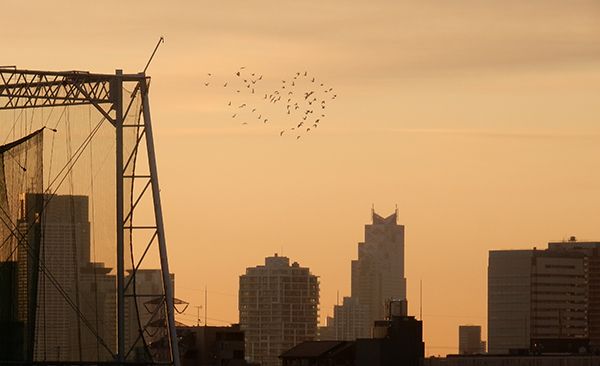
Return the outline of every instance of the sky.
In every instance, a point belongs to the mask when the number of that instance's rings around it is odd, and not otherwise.
[[[146,73],[151,76],[150,99],[170,266],[176,278],[175,296],[191,304],[178,320],[192,325],[207,312],[208,325],[227,325],[238,321],[237,296],[239,276],[276,253],[286,256],[320,277],[322,324],[338,300],[350,294],[350,261],[357,258],[357,244],[364,240],[364,225],[370,223],[372,206],[384,218],[398,209],[400,222],[406,229],[405,263],[410,314],[423,319],[426,356],[458,352],[458,325],[481,324],[486,339],[488,250],[545,247],[549,241],[559,241],[574,235],[581,240],[600,240],[600,3],[593,1],[403,1],[311,0],[127,1],[6,1],[2,2],[3,25],[0,29],[0,64],[35,70],[87,70],[95,73],[142,72],[160,37],[165,37]],[[280,87],[295,80],[298,98],[317,87],[324,117],[309,131],[301,130],[284,105],[262,99]],[[262,75],[254,95],[239,80],[254,80]]]

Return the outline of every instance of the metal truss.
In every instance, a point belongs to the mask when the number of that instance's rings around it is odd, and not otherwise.
[[[0,109],[31,108],[49,106],[59,106],[85,104],[92,104],[113,103],[115,98],[111,94],[110,84],[113,77],[106,75],[91,74],[86,72],[55,72],[35,71],[0,68]]]
[[[134,266],[134,273],[140,265],[152,242],[157,241],[161,265],[164,294],[155,294],[161,297],[161,302],[166,304],[171,360],[170,364],[176,366],[180,364],[174,315],[174,300],[169,273],[157,171],[150,115],[148,93],[149,78],[144,73],[134,74],[124,74],[118,69],[114,75],[99,74],[77,71],[59,72],[20,70],[14,68],[0,67],[0,110],[48,107],[83,105],[92,105],[115,126],[116,146],[117,261],[117,315],[118,321],[116,362],[111,364],[120,365],[134,364],[126,361],[126,355],[131,351],[125,348],[125,293],[128,286],[125,282],[124,250],[125,234],[138,229],[150,229],[155,231],[145,248],[144,254]],[[127,81],[135,84],[134,93],[141,93],[143,121],[135,125],[125,125],[124,121],[130,106],[123,106],[123,85]],[[132,225],[133,211],[144,194],[152,194],[155,214],[155,225],[137,228]],[[149,175],[131,175],[125,176],[125,172],[138,150],[144,139],[147,147]],[[125,213],[124,194],[124,187],[126,179],[130,185],[132,181],[140,181],[144,186],[142,192],[134,198],[134,202]],[[138,137],[134,149],[129,156],[124,156],[123,135],[124,128],[133,128],[138,129]]]

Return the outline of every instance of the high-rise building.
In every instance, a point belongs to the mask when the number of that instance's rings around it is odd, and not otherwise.
[[[560,251],[571,251],[580,252],[585,255],[586,281],[586,296],[588,336],[592,345],[600,345],[600,242],[577,241],[576,237],[571,237],[567,240],[559,242],[551,242],[547,245],[549,250]]]
[[[366,315],[355,324],[357,335],[368,335],[373,322],[384,318],[384,302],[390,299],[406,300],[406,279],[404,275],[404,226],[397,223],[397,212],[385,218],[377,214],[372,210],[372,224],[365,225],[365,237],[364,242],[358,244],[358,260],[352,260],[351,297],[357,299],[353,302],[348,302],[349,306],[356,307],[356,303],[365,309]]]
[[[488,352],[494,354],[508,353],[512,349],[528,349],[545,339],[582,339],[588,336],[586,309],[586,262],[584,253],[574,251],[534,250],[502,250],[489,252],[488,281]]]
[[[485,342],[481,340],[481,326],[477,325],[460,325],[459,328],[459,354],[465,355],[469,355],[480,354],[485,353]]]
[[[350,297],[343,297],[343,305],[334,305],[334,314],[332,327],[333,329],[334,340],[338,340],[351,341],[360,338],[369,338],[371,335],[370,329],[373,325],[373,322],[368,319],[369,310],[367,305],[359,303],[358,298]]]
[[[264,265],[246,269],[246,273],[240,276],[239,301],[240,327],[245,332],[246,342],[246,357],[252,362],[257,362],[264,366],[275,366],[280,364],[278,356],[303,341],[316,339],[318,322],[319,286],[318,277],[312,274],[308,268],[302,267],[296,262],[290,264],[288,258],[276,254],[272,257],[267,257]]]
[[[33,317],[31,303],[35,309],[35,329],[34,360],[57,361],[109,361],[112,357],[107,348],[114,350],[116,329],[114,320],[116,312],[115,298],[116,278],[109,274],[111,268],[105,268],[103,263],[90,263],[90,223],[88,217],[88,196],[34,194],[30,193],[21,195],[21,212],[18,222],[21,242],[18,248],[20,313],[25,317]],[[39,266],[39,272],[32,269]]]

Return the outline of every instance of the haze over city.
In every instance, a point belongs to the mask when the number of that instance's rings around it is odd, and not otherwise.
[[[177,320],[191,325],[197,322],[197,306],[204,306],[207,288],[208,325],[225,325],[238,322],[237,295],[240,274],[278,252],[320,277],[322,325],[338,299],[350,295],[350,261],[357,258],[357,243],[364,240],[364,225],[370,223],[372,207],[384,217],[398,209],[398,222],[406,227],[405,263],[410,315],[420,317],[421,304],[426,356],[457,352],[459,324],[477,324],[486,329],[488,250],[539,247],[574,236],[583,240],[600,240],[600,143],[600,3],[589,1],[508,1],[483,3],[471,0],[447,2],[273,1],[201,1],[176,3],[103,1],[99,3],[23,1],[3,2],[2,53],[0,64],[35,70],[86,70],[98,73],[141,72],[160,37],[165,37],[146,73],[152,77],[150,95],[171,273],[175,273],[175,296],[191,305]],[[273,90],[303,74],[335,92],[336,98],[329,97],[319,126],[299,135],[288,133],[296,124],[287,119],[285,105],[266,102],[246,90],[229,88],[241,78],[237,74],[260,76],[265,89]],[[241,120],[233,116],[245,108],[255,108],[269,118]],[[202,324],[205,309],[199,311]]]

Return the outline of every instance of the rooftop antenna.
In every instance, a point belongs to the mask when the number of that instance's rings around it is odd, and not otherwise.
[[[420,311],[419,317],[421,321],[423,320],[422,315],[422,277],[420,280]]]
[[[205,313],[205,328],[207,325],[207,285],[205,285],[205,303],[204,307]]]
[[[153,58],[161,43],[164,43],[164,38],[161,36],[155,48],[146,65],[143,71],[144,75],[147,70]]]
[[[195,306],[196,309],[197,307],[197,326],[200,326],[200,315],[199,317],[200,309],[203,307],[201,306]]]

